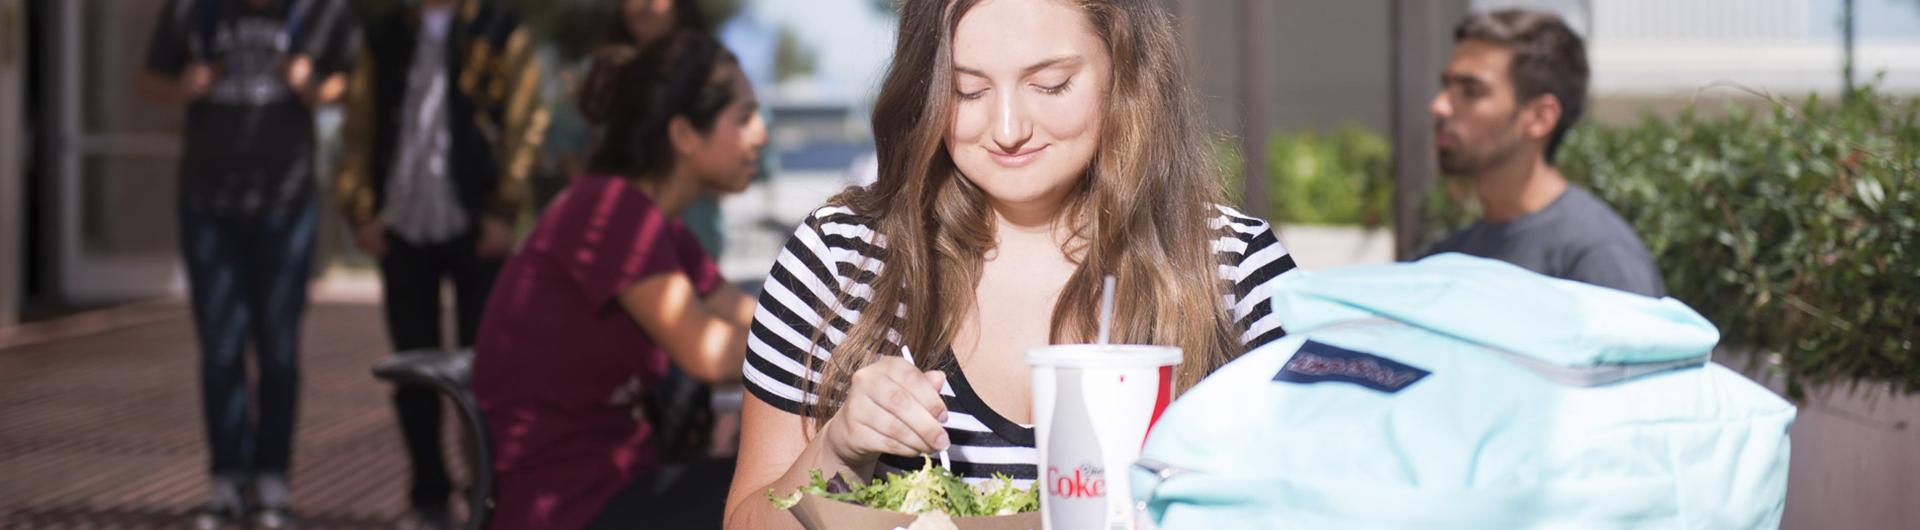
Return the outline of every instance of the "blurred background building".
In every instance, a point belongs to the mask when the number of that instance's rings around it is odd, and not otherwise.
[[[1410,50],[1443,53],[1450,48],[1452,23],[1469,11],[1516,7],[1556,11],[1587,38],[1593,73],[1592,95],[1603,119],[1633,118],[1649,104],[1663,109],[1686,101],[1698,89],[1715,80],[1734,81],[1796,97],[1811,92],[1837,93],[1842,85],[1842,0],[1436,0],[1437,41],[1412,43]],[[1240,84],[1246,27],[1260,27],[1271,49],[1257,65],[1274,69],[1267,120],[1275,129],[1332,128],[1352,122],[1386,135],[1389,126],[1390,64],[1394,44],[1389,23],[1394,1],[1316,2],[1305,0],[1277,0],[1261,14],[1271,18],[1249,26],[1244,20],[1246,6],[1241,2],[1181,0],[1173,2],[1188,21],[1187,37],[1200,74],[1197,84],[1209,97],[1210,115],[1223,130],[1237,131],[1243,116]],[[1856,0],[1857,53],[1856,78],[1867,81],[1881,71],[1887,74],[1883,89],[1920,94],[1920,2],[1909,0]]]

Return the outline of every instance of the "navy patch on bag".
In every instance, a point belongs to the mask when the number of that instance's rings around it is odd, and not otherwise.
[[[1341,382],[1355,384],[1382,392],[1395,393],[1430,375],[1429,371],[1378,356],[1307,340],[1272,380],[1302,384],[1329,382]]]

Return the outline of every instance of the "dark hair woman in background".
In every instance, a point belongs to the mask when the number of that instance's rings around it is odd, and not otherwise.
[[[588,56],[595,50],[610,47],[644,48],[670,33],[679,30],[716,30],[694,0],[619,0],[611,2],[613,9],[595,8],[582,10],[583,15],[606,20],[606,29],[583,43],[575,41],[574,47],[585,49]],[[556,58],[550,62],[562,68],[553,78],[556,82],[547,87],[551,121],[545,144],[545,159],[552,174],[572,176],[583,172],[589,127],[583,118],[568,105],[557,102],[571,99],[580,78],[584,78],[592,60],[564,59]],[[717,198],[702,196],[691,202],[679,217],[716,259],[724,250],[725,239],[720,227],[720,213]]]
[[[485,415],[496,450],[497,487],[493,529],[573,529],[596,525],[634,527],[633,521],[608,521],[602,509],[614,507],[662,462],[644,397],[673,367],[706,384],[739,380],[754,301],[722,280],[714,263],[677,216],[697,195],[743,190],[755,170],[766,135],[754,94],[732,54],[706,33],[678,29],[645,49],[610,47],[599,51],[580,95],[580,111],[598,131],[582,174],[549,205],[520,252],[509,261],[495,288],[475,351],[472,387]],[[718,527],[725,484],[706,490],[697,484],[675,486],[659,504],[675,506],[674,514],[696,514]]]
[[[559,75],[550,76],[560,82],[549,87],[548,100],[555,101],[571,99],[578,91],[577,86],[590,71],[593,51],[607,48],[627,48],[642,49],[675,30],[712,30],[694,0],[618,0],[614,13],[601,7],[579,11],[578,16],[608,19],[607,26],[598,36],[583,40],[569,40],[570,46],[563,44],[557,46],[555,60],[547,62],[560,70]],[[588,125],[575,108],[569,105],[553,104],[551,110],[552,122],[545,145],[547,158],[567,176],[579,175],[584,167]],[[580,55],[586,55],[589,60],[581,60]]]
[[[694,0],[621,0],[619,18],[614,21],[606,34],[606,45],[630,45],[643,47],[675,30],[712,30],[706,18]]]

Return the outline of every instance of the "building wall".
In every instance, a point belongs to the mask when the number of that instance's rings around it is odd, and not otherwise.
[[[82,191],[80,220],[83,242],[90,250],[107,255],[173,255],[178,247],[174,215],[180,133],[186,124],[184,107],[157,107],[139,97],[134,87],[146,56],[147,43],[161,9],[161,2],[103,2],[94,0],[75,3],[85,7],[80,30],[85,41],[80,86],[70,90],[81,99],[80,129],[115,146],[92,150],[84,157],[80,171]]]
[[[0,0],[0,330],[16,324],[23,294],[24,261],[21,257],[23,251],[25,218],[22,197],[25,187],[21,178],[25,151],[22,147],[24,116],[22,105],[24,73],[26,66],[24,30],[26,21],[24,7],[19,0]]]
[[[40,62],[27,81],[36,87],[40,97],[31,110],[37,116],[34,164],[29,178],[38,217],[29,223],[39,244],[31,258],[44,273],[37,288],[49,304],[108,303],[182,292],[184,283],[178,264],[174,206],[183,109],[152,106],[138,96],[135,89],[147,42],[163,3],[156,0],[125,2],[79,0],[68,2],[39,2],[32,22],[35,39],[29,47]]]
[[[1448,38],[1455,20],[1470,11],[1515,7],[1555,10],[1587,38],[1594,71],[1592,91],[1597,117],[1607,121],[1636,119],[1647,110],[1663,112],[1682,108],[1700,88],[1716,81],[1732,81],[1793,96],[1813,91],[1832,93],[1840,88],[1840,48],[1831,14],[1839,0],[1460,0],[1444,0],[1438,35]],[[1386,134],[1390,123],[1390,1],[1320,2],[1308,0],[1261,0],[1276,2],[1268,27],[1275,46],[1263,55],[1276,72],[1274,86],[1266,93],[1273,112],[1269,120],[1281,131],[1320,130],[1352,122]],[[1216,131],[1237,133],[1247,105],[1239,95],[1242,0],[1165,0],[1172,11],[1181,14],[1195,80]],[[1920,94],[1920,3],[1898,4],[1897,0],[1860,0],[1861,34],[1857,58],[1857,78],[1865,80],[1882,71],[1888,75],[1881,88],[1900,94]],[[1705,96],[1753,104],[1730,89],[1712,89]],[[1452,46],[1449,38],[1432,44],[1446,50]]]
[[[1616,99],[1667,108],[1670,100],[1684,99],[1712,84],[1732,84],[1793,96],[1814,92],[1833,94],[1842,88],[1841,0],[1606,0],[1473,0],[1475,10],[1517,6],[1562,12],[1587,38],[1593,74],[1592,89],[1596,99]],[[1856,81],[1865,82],[1884,72],[1881,90],[1903,94],[1920,94],[1920,3],[1907,0],[1856,0]],[[1735,96],[1736,90],[1718,88],[1706,90],[1709,97]]]
[[[1273,47],[1261,53],[1264,62],[1275,70],[1274,85],[1264,93],[1273,112],[1269,119],[1278,131],[1324,130],[1353,123],[1384,134],[1388,132],[1392,91],[1390,75],[1392,38],[1389,32],[1390,1],[1330,2],[1306,0],[1272,0],[1279,5],[1269,10],[1274,18],[1261,26],[1269,29]],[[1240,1],[1196,0],[1171,0],[1175,12],[1184,14],[1182,33],[1187,39],[1197,86],[1216,130],[1237,133],[1246,107],[1238,89],[1243,37]],[[1442,27],[1451,26],[1454,14],[1465,13],[1466,0],[1439,0],[1444,3]],[[1431,45],[1450,49],[1451,42],[1436,42]]]

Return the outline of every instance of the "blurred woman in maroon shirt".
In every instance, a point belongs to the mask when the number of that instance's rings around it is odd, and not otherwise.
[[[642,50],[621,46],[600,51],[579,96],[581,111],[598,132],[587,159],[586,173],[552,201],[524,246],[507,264],[495,287],[476,348],[472,383],[497,450],[494,464],[498,478],[492,529],[574,529],[587,527],[615,495],[662,464],[642,400],[669,372],[669,363],[694,379],[709,384],[739,380],[754,301],[721,279],[713,261],[677,217],[699,194],[740,192],[754,172],[767,134],[752,90],[733,55],[708,34],[681,29]],[[717,499],[709,519],[716,528],[721,514]]]

